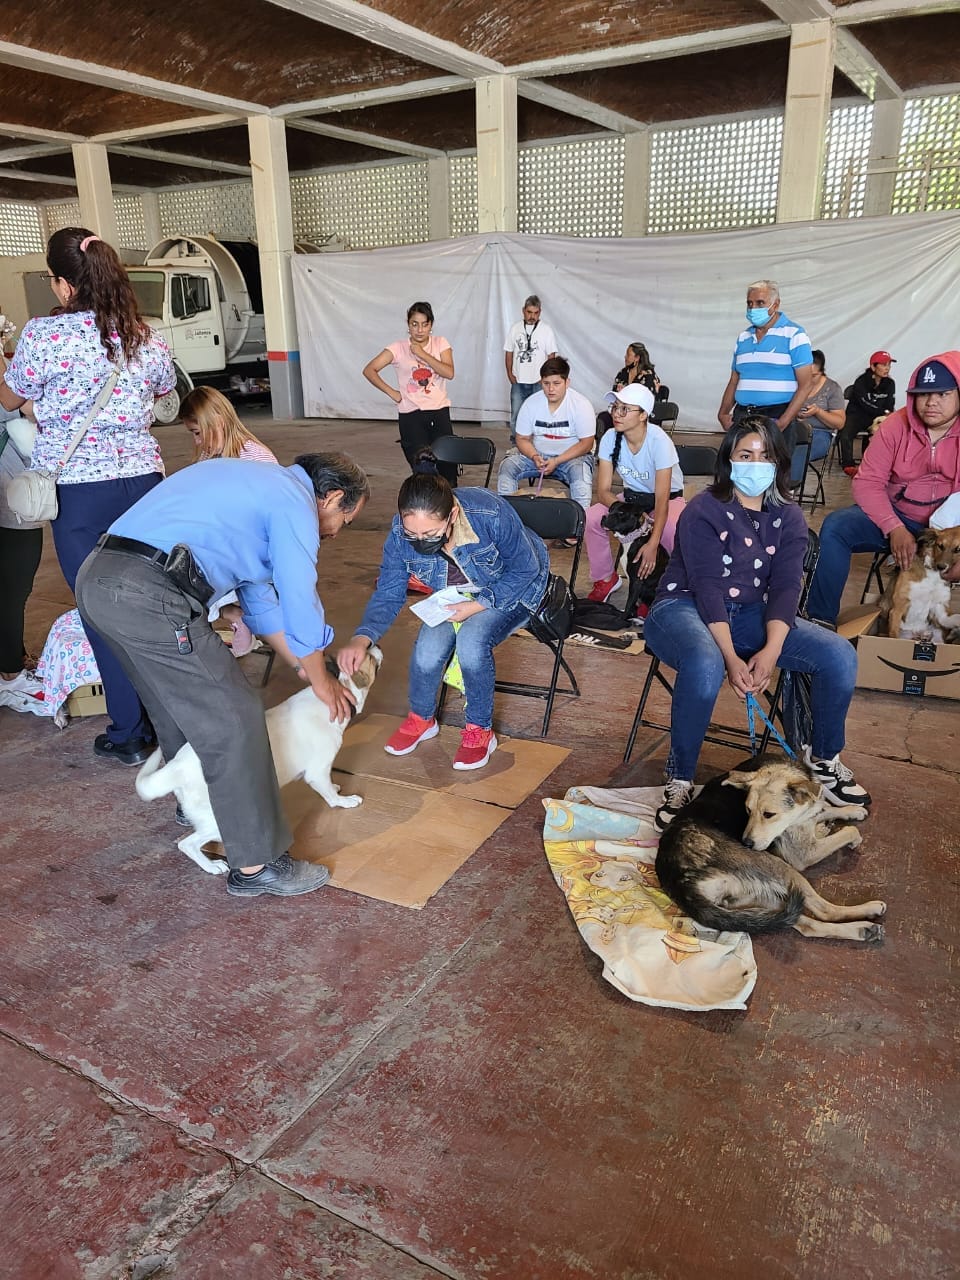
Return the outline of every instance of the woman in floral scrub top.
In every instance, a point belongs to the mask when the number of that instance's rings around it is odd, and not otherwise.
[[[50,523],[59,563],[72,590],[81,564],[110,525],[164,477],[159,445],[150,432],[154,399],[174,388],[175,376],[167,344],[140,319],[132,286],[116,251],[85,228],[65,228],[52,235],[47,248],[48,273],[60,314],[28,321],[0,387],[0,404],[12,409],[32,398],[39,432],[30,464],[36,469],[56,469],[75,431],[96,400],[111,372],[118,375],[110,400],[93,421],[87,433],[65,467],[58,481],[58,517]],[[130,765],[141,763],[151,751],[154,733],[135,691],[110,648],[92,631],[89,636],[104,687],[111,724],[94,742],[96,754]]]

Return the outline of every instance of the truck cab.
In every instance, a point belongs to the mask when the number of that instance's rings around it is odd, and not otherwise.
[[[141,313],[150,325],[164,337],[176,361],[185,372],[191,375],[222,371],[227,363],[223,324],[215,274],[211,268],[180,268],[157,265],[131,268],[129,272]]]

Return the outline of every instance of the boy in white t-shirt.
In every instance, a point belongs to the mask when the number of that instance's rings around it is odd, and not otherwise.
[[[568,486],[571,498],[587,509],[591,501],[594,464],[595,415],[589,400],[569,386],[570,365],[563,356],[553,356],[542,364],[540,371],[540,390],[524,401],[517,418],[516,431],[516,448],[508,453],[501,464],[498,475],[498,492],[501,496],[516,493],[521,480],[529,477],[552,476]]]

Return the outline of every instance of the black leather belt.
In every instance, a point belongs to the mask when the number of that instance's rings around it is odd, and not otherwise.
[[[174,585],[187,596],[205,606],[213,596],[214,590],[203,574],[189,547],[184,544],[177,544],[169,553],[137,540],[113,534],[105,534],[98,540],[97,549],[116,551],[136,557],[160,568]]]
[[[98,549],[114,550],[137,556],[139,558],[158,565],[162,568],[166,568],[169,553],[137,540],[117,535],[103,534],[97,544]]]

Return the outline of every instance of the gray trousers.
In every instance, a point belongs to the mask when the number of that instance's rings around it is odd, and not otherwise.
[[[204,608],[180,591],[159,567],[124,552],[106,549],[92,552],[80,568],[76,584],[76,598],[81,617],[106,639],[137,691],[154,725],[165,760],[170,762],[186,741],[190,743],[200,760],[229,865],[235,868],[273,862],[288,849],[293,838],[284,815],[260,697],[243,676],[234,657],[209,626]],[[179,652],[176,629],[186,629],[193,651]]]

